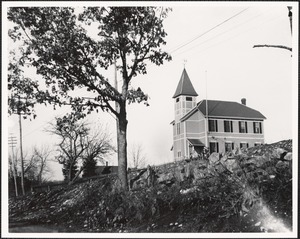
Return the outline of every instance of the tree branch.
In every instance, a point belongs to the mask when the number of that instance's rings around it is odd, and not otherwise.
[[[254,45],[253,48],[262,47],[268,47],[279,48],[288,50],[292,52],[292,48],[286,46],[278,45],[268,45],[264,44],[266,45]]]

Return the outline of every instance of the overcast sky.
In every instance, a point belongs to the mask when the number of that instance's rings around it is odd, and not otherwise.
[[[205,77],[207,77],[207,98],[213,100],[235,101],[240,102],[241,98],[247,98],[247,106],[259,111],[266,116],[265,127],[265,142],[270,143],[293,138],[293,133],[298,132],[293,124],[293,120],[297,117],[295,110],[297,106],[297,68],[297,56],[291,57],[291,52],[283,49],[271,48],[252,48],[257,44],[266,44],[281,45],[292,47],[292,39],[287,7],[289,3],[280,4],[275,2],[263,3],[229,3],[225,2],[217,3],[165,3],[173,9],[164,23],[164,27],[168,35],[166,39],[167,43],[164,49],[171,53],[173,60],[161,66],[148,65],[148,74],[134,78],[132,84],[141,87],[150,97],[149,106],[134,104],[128,106],[128,143],[129,151],[133,144],[141,144],[149,164],[159,164],[172,161],[172,128],[170,123],[174,118],[174,99],[172,99],[184,67],[184,61],[186,61],[185,67],[194,87],[198,94],[198,101],[205,99]],[[54,111],[49,107],[39,106],[36,111],[38,116],[34,121],[23,120],[24,150],[28,151],[35,145],[39,146],[48,144],[53,145],[57,142],[55,137],[43,131],[49,121],[53,120],[55,116],[60,116],[69,111],[65,108]],[[95,124],[101,123],[108,126],[115,141],[116,129],[116,123],[113,117],[105,112],[89,116],[89,121]],[[5,133],[10,133],[19,138],[18,117],[14,115],[8,117]],[[113,83],[114,73],[112,68],[106,73]],[[61,170],[56,166],[55,178],[61,177]],[[297,11],[293,9],[294,18],[298,20]],[[296,20],[292,28],[298,29]],[[117,164],[115,158],[108,163]],[[5,84],[2,89],[7,89]],[[5,97],[2,102],[7,102]]]

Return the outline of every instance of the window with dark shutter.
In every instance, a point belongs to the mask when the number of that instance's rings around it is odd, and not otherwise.
[[[234,143],[229,142],[225,142],[225,152],[231,152],[234,148]]]
[[[177,134],[178,136],[181,132],[180,131],[180,123],[177,123]]]
[[[262,134],[262,123],[260,121],[259,124],[260,134]]]
[[[261,134],[262,133],[261,122],[253,122],[253,132],[256,134]]]
[[[217,120],[209,120],[209,131],[212,132],[218,132],[218,127]]]
[[[219,152],[219,149],[218,142],[210,142],[210,153],[217,152]]]
[[[229,121],[225,120],[224,123],[224,132],[233,132],[232,123],[232,121]]]
[[[239,132],[242,133],[248,133],[247,126],[247,122],[245,121],[239,121]]]
[[[229,130],[229,121],[224,121],[224,130],[225,132],[229,132],[230,128]]]
[[[249,144],[247,143],[240,143],[240,147],[241,149],[244,148],[248,148],[249,146]]]

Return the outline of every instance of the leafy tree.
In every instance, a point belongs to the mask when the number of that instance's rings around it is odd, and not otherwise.
[[[131,80],[139,74],[146,74],[146,60],[159,66],[172,58],[159,48],[166,43],[164,39],[167,34],[163,28],[163,21],[167,16],[169,9],[150,7],[87,7],[80,15],[75,14],[74,9],[69,7],[14,7],[9,9],[8,19],[15,24],[9,31],[9,35],[14,41],[21,42],[21,56],[18,57],[16,53],[11,54],[12,58],[9,65],[9,73],[8,77],[11,94],[9,101],[10,110],[16,109],[16,96],[25,95],[26,101],[22,103],[22,110],[28,114],[34,114],[34,103],[50,103],[54,105],[70,104],[77,118],[82,118],[93,111],[99,109],[112,112],[117,117],[118,167],[119,165],[118,175],[123,189],[128,189],[127,174],[127,104],[135,102],[148,104],[148,97],[140,88],[134,89],[130,85]],[[117,67],[122,73],[122,86],[121,91],[113,87],[101,72],[107,68],[115,62]],[[43,89],[40,83],[24,76],[23,68],[27,63],[36,68],[36,72],[44,78],[47,89]],[[72,97],[70,93],[77,89],[85,89],[92,97]],[[87,30],[89,25],[93,27],[93,33]],[[118,105],[116,110],[112,105],[113,101]],[[93,35],[97,28],[97,36]],[[88,24],[84,27],[80,24]]]

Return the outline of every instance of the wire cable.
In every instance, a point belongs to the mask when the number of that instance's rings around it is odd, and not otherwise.
[[[250,7],[246,8],[234,15],[220,23],[210,29],[199,35],[194,38],[186,43],[183,44],[178,47],[170,52],[171,53],[173,53],[178,50],[193,42],[206,34],[210,32],[216,28],[220,26],[234,18],[241,14],[248,9],[250,9],[248,8]]]
[[[193,55],[197,53],[205,51],[211,48],[224,43],[224,42],[228,42],[227,41],[235,38],[244,33],[247,33],[253,30],[257,30],[257,29],[262,27],[264,25],[268,24],[274,20],[278,20],[278,17],[276,16],[270,19],[270,20],[259,25],[258,27],[256,26],[246,29],[246,30],[236,34],[224,40],[222,40],[216,43],[209,46],[204,49],[198,51],[194,51],[191,55]],[[191,50],[195,48],[199,45],[201,45],[202,44],[198,44],[198,45],[188,49],[189,50],[186,50],[177,54],[176,56]]]
[[[233,27],[228,30],[224,31],[219,34],[212,37],[194,46],[187,49],[182,52],[175,54],[175,56],[176,56],[191,50],[199,46],[216,38],[233,30],[251,21],[252,21],[262,15],[262,14],[262,13],[255,16],[254,17],[247,20],[242,23],[239,24]]]

